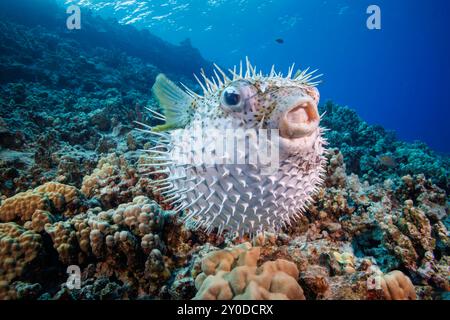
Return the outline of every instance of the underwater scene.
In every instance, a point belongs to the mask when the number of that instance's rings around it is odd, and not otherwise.
[[[450,190],[450,46],[448,31],[449,1],[362,0],[0,0],[0,300],[450,300],[449,194]],[[183,309],[186,315],[203,311]]]

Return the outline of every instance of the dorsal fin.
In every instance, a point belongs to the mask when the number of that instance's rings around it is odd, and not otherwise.
[[[164,113],[166,120],[165,124],[154,127],[152,131],[164,131],[172,129],[184,127],[189,120],[189,109],[194,99],[177,86],[163,74],[159,74],[156,79],[155,83],[152,88],[152,91]]]

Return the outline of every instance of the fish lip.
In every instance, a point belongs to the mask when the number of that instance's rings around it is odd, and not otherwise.
[[[313,99],[301,99],[286,111],[282,114],[279,125],[280,134],[283,138],[294,139],[309,136],[319,127],[320,117],[318,113],[317,104]]]

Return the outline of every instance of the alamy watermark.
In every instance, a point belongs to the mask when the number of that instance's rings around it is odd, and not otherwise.
[[[67,8],[66,13],[71,15],[66,19],[66,25],[67,29],[72,30],[80,30],[81,28],[81,11],[79,6],[75,5],[72,5]]]
[[[201,164],[207,166],[234,164],[235,165],[253,165],[259,167],[262,175],[269,175],[275,173],[279,167],[280,159],[280,141],[279,130],[275,129],[227,129],[223,130],[215,129],[210,129],[206,130],[200,127],[195,126],[190,130],[180,130],[177,134],[181,135],[176,139],[177,143],[174,146],[171,159],[176,165]]]
[[[381,28],[381,10],[379,6],[375,5],[370,5],[367,9],[366,13],[370,15],[367,19],[366,24],[367,28],[370,30],[380,30]]]
[[[66,281],[66,287],[70,290],[77,289],[81,289],[81,271],[79,266],[75,265],[71,265],[67,267],[66,273],[70,275]]]

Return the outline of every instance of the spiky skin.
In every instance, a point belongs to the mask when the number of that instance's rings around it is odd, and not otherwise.
[[[208,233],[216,229],[220,233],[226,230],[242,235],[246,233],[253,235],[266,230],[276,231],[302,215],[308,205],[312,203],[312,197],[318,190],[323,180],[325,161],[325,141],[322,137],[322,129],[317,125],[306,137],[282,139],[280,162],[278,168],[271,174],[263,174],[260,166],[248,164],[217,164],[213,165],[197,162],[182,164],[173,161],[175,151],[195,155],[199,147],[187,142],[181,138],[186,132],[190,133],[192,141],[201,141],[206,147],[218,137],[207,133],[215,130],[260,128],[277,129],[282,117],[292,105],[294,100],[304,97],[314,100],[317,107],[318,93],[311,81],[312,75],[304,72],[292,77],[293,66],[286,78],[272,71],[267,77],[257,73],[247,60],[247,70],[244,75],[242,65],[238,74],[234,69],[231,80],[218,68],[223,76],[211,81],[204,76],[205,84],[201,84],[204,92],[202,97],[188,90],[192,99],[189,122],[182,128],[157,134],[159,145],[149,151],[158,156],[151,161],[158,160],[157,168],[158,172],[167,174],[167,178],[154,182],[156,190],[162,193],[175,207],[177,211],[183,211],[185,221],[196,228],[204,228]],[[224,89],[236,83],[245,83],[246,89],[252,91],[248,103],[252,112],[228,112],[221,107],[221,96]],[[198,137],[198,125],[203,129]]]

